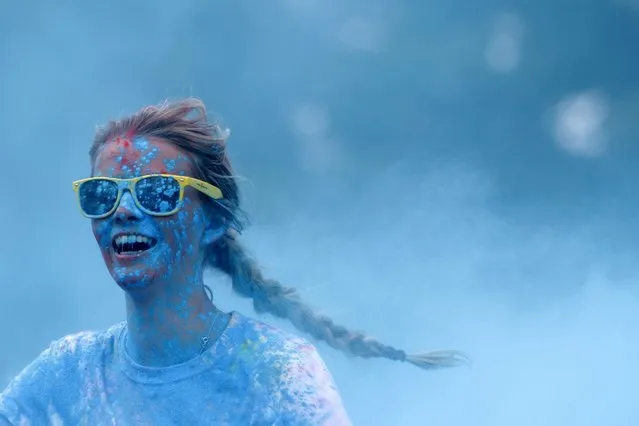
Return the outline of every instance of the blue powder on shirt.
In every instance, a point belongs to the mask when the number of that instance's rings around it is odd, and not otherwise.
[[[0,421],[4,417],[13,425],[169,425],[227,425],[231,426],[268,425],[351,425],[334,382],[316,349],[306,340],[233,312],[229,324],[219,338],[203,354],[184,363],[163,368],[142,366],[133,362],[124,349],[125,323],[117,324],[105,331],[77,333],[57,340],[15,378],[0,396]]]

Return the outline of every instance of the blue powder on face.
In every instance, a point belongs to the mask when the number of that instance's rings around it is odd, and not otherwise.
[[[142,137],[139,137],[135,138],[134,143],[135,147],[140,151],[146,151],[148,148],[149,144],[147,139]]]
[[[165,159],[164,162],[167,171],[172,172],[175,170],[176,166],[176,161],[173,159]]]
[[[57,418],[62,424],[77,425],[119,424],[132,425],[228,425],[235,426],[258,425],[323,425],[344,426],[351,425],[332,378],[314,347],[304,340],[233,312],[227,327],[205,353],[184,363],[165,368],[147,368],[133,362],[125,351],[126,323],[117,324],[104,332],[86,332],[66,337],[55,342],[21,373],[0,396],[0,414],[14,424],[52,425]]]

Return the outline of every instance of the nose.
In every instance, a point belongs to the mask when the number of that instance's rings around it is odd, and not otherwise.
[[[142,219],[142,213],[135,203],[131,194],[129,191],[125,191],[122,196],[118,206],[114,214],[116,222],[138,221]]]

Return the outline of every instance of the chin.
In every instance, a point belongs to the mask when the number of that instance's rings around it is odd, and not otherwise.
[[[127,293],[135,293],[148,288],[151,287],[156,280],[157,275],[157,271],[145,266],[138,267],[132,266],[120,266],[114,265],[109,268],[112,277],[119,287]]]
[[[128,255],[116,252],[110,248],[103,251],[103,256],[107,267],[112,277],[119,287],[128,292],[133,292],[147,288],[153,285],[157,278],[162,275],[163,271],[150,265],[162,265],[156,258],[158,253],[154,250]]]
[[[153,282],[153,278],[146,274],[140,275],[135,275],[128,271],[124,268],[119,267],[115,268],[111,275],[120,288],[121,287],[124,291],[130,290],[141,289],[149,287]]]

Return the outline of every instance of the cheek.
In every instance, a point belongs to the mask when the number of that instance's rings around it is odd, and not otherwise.
[[[166,237],[167,242],[173,247],[176,252],[176,257],[180,257],[186,255],[192,255],[197,247],[205,228],[205,224],[203,218],[203,212],[189,198],[185,197],[184,202],[184,206],[173,216],[162,224],[163,232]]]
[[[108,221],[102,220],[103,221],[96,220],[92,220],[92,228],[94,236],[97,242],[102,249],[108,247],[109,241],[110,231],[110,227]]]
[[[191,202],[190,199],[185,198],[185,200],[189,200],[188,204],[185,204],[185,208],[181,211],[182,215],[181,220],[185,225],[186,230],[189,235],[190,240],[193,244],[197,244],[198,246],[207,228],[206,215],[203,207],[199,200],[195,202]],[[180,218],[179,213],[178,216]]]

